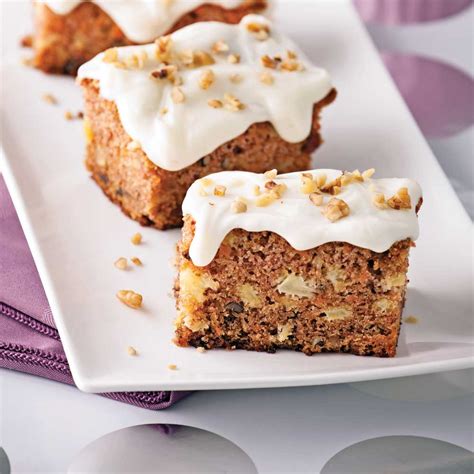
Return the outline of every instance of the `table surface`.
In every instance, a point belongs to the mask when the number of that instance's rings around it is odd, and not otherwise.
[[[14,473],[39,472],[66,472],[74,458],[74,469],[80,469],[81,465],[97,471],[118,456],[117,446],[122,446],[122,456],[132,463],[143,466],[146,448],[136,449],[137,441],[147,428],[125,431],[120,442],[115,438],[105,439],[100,448],[87,450],[78,457],[78,453],[91,442],[122,428],[153,423],[181,424],[205,429],[222,436],[235,443],[251,458],[259,472],[358,472],[354,459],[368,462],[378,456],[378,462],[395,462],[386,448],[381,448],[385,436],[402,436],[389,439],[390,446],[402,445],[406,441],[413,449],[413,456],[404,460],[408,472],[429,468],[425,472],[447,472],[452,470],[442,463],[461,463],[466,470],[466,460],[460,447],[473,451],[473,421],[474,383],[472,370],[383,381],[303,388],[201,392],[194,394],[168,410],[154,412],[122,404],[94,395],[82,393],[73,387],[11,371],[0,370],[0,445],[6,450]],[[425,55],[450,64],[472,75],[473,66],[471,25],[474,19],[473,7],[447,20],[401,27],[370,26],[369,30],[379,48]],[[470,215],[474,216],[472,151],[474,143],[474,131],[472,127],[448,138],[432,138],[429,142]],[[424,454],[430,452],[432,465],[424,464]],[[345,448],[366,440],[372,440],[347,450],[340,452]],[[3,52],[14,46],[12,42],[3,46]],[[156,468],[150,458],[149,473]],[[0,451],[0,469],[2,473],[2,455]],[[449,444],[435,444],[438,439]]]

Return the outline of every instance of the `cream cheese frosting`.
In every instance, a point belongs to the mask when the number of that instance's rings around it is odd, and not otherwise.
[[[330,77],[325,70],[314,66],[291,40],[276,31],[268,20],[258,15],[246,15],[238,25],[210,22],[196,23],[180,30],[154,44],[117,48],[100,54],[79,69],[78,80],[91,79],[99,81],[101,97],[115,102],[124,130],[139,144],[150,160],[163,169],[176,171],[191,165],[223,144],[245,132],[252,124],[269,121],[284,140],[294,143],[304,140],[311,131],[314,104],[324,98],[332,88]]]
[[[139,43],[144,43],[152,41],[169,30],[183,15],[203,4],[216,4],[226,8],[235,8],[241,4],[243,0],[134,0],[93,0],[93,2],[109,15],[131,41]],[[76,8],[84,0],[39,0],[40,3],[45,3],[55,14],[66,15]]]
[[[237,171],[227,171],[214,174],[196,181],[190,188],[183,203],[183,214],[191,216],[195,222],[195,234],[190,247],[189,255],[196,266],[206,266],[212,261],[227,234],[234,229],[243,229],[250,232],[270,231],[281,236],[296,250],[307,250],[329,242],[345,242],[377,252],[387,251],[395,242],[408,238],[415,240],[419,233],[418,221],[415,209],[422,195],[419,185],[414,180],[397,178],[389,179],[371,179],[372,169],[363,174],[357,172],[343,174],[340,170],[320,169],[303,174],[299,172],[273,176]],[[267,199],[272,189],[278,191]]]

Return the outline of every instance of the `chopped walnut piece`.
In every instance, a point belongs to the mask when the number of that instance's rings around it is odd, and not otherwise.
[[[327,178],[326,174],[321,174],[317,175],[315,180],[318,188],[322,188],[325,185]]]
[[[265,177],[270,180],[275,179],[277,177],[278,173],[277,169],[271,169],[273,170],[266,171],[264,174]]]
[[[166,35],[158,38],[155,41],[156,50],[155,54],[157,59],[161,61],[167,61],[169,58],[171,50],[172,42],[170,35]]]
[[[315,192],[314,192],[309,195],[310,202],[311,201],[315,206],[319,206],[323,204],[323,201],[324,199],[322,195]]]
[[[272,85],[274,82],[274,78],[271,73],[265,71],[260,74],[259,78],[262,83],[266,85]]]
[[[243,77],[239,74],[233,74],[229,76],[229,80],[233,83],[235,84],[240,83],[243,79]]]
[[[199,50],[194,51],[192,50],[186,50],[179,53],[179,57],[182,62],[186,67],[191,68],[196,68],[208,65],[214,64],[215,61],[211,54],[205,51]]]
[[[213,108],[222,108],[223,106],[223,102],[217,99],[211,99],[208,101],[208,105]]]
[[[117,61],[118,59],[118,50],[115,46],[114,48],[110,48],[104,51],[102,59],[103,62],[108,63],[113,63]]]
[[[342,175],[341,175],[323,186],[320,188],[322,192],[331,194],[333,195],[338,194],[339,191],[340,193],[341,185],[341,179]]]
[[[222,185],[216,185],[214,189],[214,195],[217,196],[221,197],[225,196],[226,191],[226,187]]]
[[[207,177],[204,177],[200,179],[200,183],[204,186],[209,186],[213,184],[213,180]]]
[[[374,205],[380,209],[387,209],[388,207],[387,203],[386,202],[385,197],[383,193],[375,193],[372,198]]]
[[[411,209],[411,200],[410,196],[408,192],[408,188],[402,186],[392,197],[387,200],[388,206],[392,208],[397,210],[406,209]]]
[[[168,112],[168,108],[166,107],[162,107],[159,112],[162,116],[167,114]]]
[[[163,64],[161,64],[158,68],[150,72],[150,77],[154,79],[160,80],[167,79],[173,82],[173,81],[178,70],[177,66],[173,65]]]
[[[294,60],[290,60],[288,59],[283,61],[282,61],[280,66],[281,70],[288,72],[302,71],[304,70],[304,66],[299,62]]]
[[[134,309],[137,309],[141,307],[143,299],[142,295],[131,290],[119,290],[116,295],[119,300],[126,305]]]
[[[222,53],[227,52],[229,51],[229,47],[225,41],[221,40],[220,40],[216,42],[215,42],[212,47],[212,51],[215,53]]]
[[[225,107],[229,110],[235,112],[245,109],[245,105],[238,99],[234,96],[230,94],[226,93],[224,96]]]
[[[231,207],[231,211],[234,213],[243,213],[247,211],[247,204],[244,202],[240,200],[236,200],[232,202]]]
[[[132,346],[128,346],[127,349],[128,354],[131,356],[136,356],[138,355],[138,351],[133,347]]]
[[[267,55],[264,55],[260,58],[262,66],[266,67],[264,68],[276,69],[278,64],[276,60]]]
[[[185,100],[185,96],[181,88],[177,87],[173,87],[171,94],[171,97],[174,103],[177,104],[183,103]]]
[[[131,238],[131,243],[135,245],[139,245],[142,241],[142,235],[139,233],[135,233]]]
[[[277,199],[275,195],[270,192],[267,192],[263,193],[256,197],[255,204],[258,207],[265,207],[271,204]]]
[[[302,184],[300,188],[300,189],[303,194],[308,194],[315,193],[318,189],[316,181],[314,181],[312,175],[308,173],[303,173],[301,176]]]
[[[141,148],[141,146],[139,142],[135,140],[131,140],[127,145],[127,150],[131,151],[135,151]]]
[[[214,72],[210,69],[206,69],[201,75],[199,81],[199,85],[201,89],[206,90],[213,84],[215,80],[215,76]]]
[[[287,57],[290,59],[297,59],[298,57],[297,53],[291,50],[287,50]]]
[[[332,222],[334,222],[340,219],[349,215],[350,213],[350,209],[346,202],[340,199],[332,198],[327,204],[321,212],[324,216]]]
[[[268,25],[262,23],[252,22],[253,23],[248,23],[246,26],[247,30],[255,36],[255,38],[261,41],[266,40],[269,36],[270,30],[268,26]]]
[[[238,64],[240,61],[240,55],[238,54],[231,54],[227,57],[227,61],[231,64]]]
[[[370,169],[365,170],[362,174],[363,179],[366,180],[370,179],[374,174],[375,173],[375,169],[374,168],[370,168]]]
[[[125,270],[126,269],[128,265],[127,263],[127,259],[123,257],[119,257],[114,263],[114,266],[119,269],[121,270]]]
[[[56,105],[58,102],[56,98],[56,97],[51,94],[47,93],[49,94],[44,94],[42,97],[43,100],[48,103],[52,105]]]
[[[135,257],[131,257],[131,261],[136,265],[138,266],[142,266],[143,265],[141,260],[139,259],[141,258]]]
[[[273,181],[267,181],[264,185],[266,189],[270,191],[270,194],[274,196],[276,199],[281,198],[283,194],[286,190],[287,186],[283,183],[278,184]]]

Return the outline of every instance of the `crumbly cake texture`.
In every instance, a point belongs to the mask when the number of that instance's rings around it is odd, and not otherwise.
[[[316,170],[279,176],[274,169],[262,175],[240,172],[220,173],[206,177],[192,185],[183,203],[184,225],[177,253],[178,277],[175,286],[178,312],[175,341],[177,345],[211,348],[242,349],[273,352],[277,349],[289,349],[311,354],[321,352],[346,352],[358,355],[395,356],[406,290],[409,249],[418,235],[417,212],[422,203],[421,190],[416,182],[404,179],[372,179],[372,169],[362,173],[333,170]],[[363,248],[354,242],[364,242]]]
[[[143,225],[164,229],[182,225],[181,205],[188,188],[197,179],[222,170],[244,170],[259,173],[275,168],[282,173],[309,169],[311,160],[310,154],[322,143],[319,121],[321,110],[335,99],[337,93],[334,89],[322,100],[314,105],[312,126],[310,134],[304,141],[297,143],[289,143],[282,139],[269,122],[253,124],[241,135],[229,141],[191,165],[179,171],[169,171],[161,168],[152,163],[140,147],[129,146],[133,141],[123,128],[115,103],[101,97],[97,81],[84,79],[80,82],[84,89],[85,107],[85,130],[87,142],[86,165],[92,177],[111,201],[119,205],[124,213]]]
[[[33,44],[34,54],[33,65],[47,73],[71,75],[75,76],[79,67],[100,52],[112,47],[136,44],[129,40],[115,22],[98,6],[91,2],[84,2],[66,15],[57,14],[44,3],[33,1],[35,30]],[[229,10],[217,4],[203,4],[182,16],[166,34],[193,23],[205,21],[217,21],[234,24],[239,22],[246,14],[262,11],[266,6],[267,0],[243,0],[240,6]]]
[[[179,315],[176,324],[176,344],[180,346],[253,350],[271,352],[281,349],[301,351],[308,355],[321,352],[346,352],[359,355],[395,356],[406,290],[409,247],[413,244],[409,240],[398,242],[385,252],[379,253],[344,243],[329,243],[307,251],[296,251],[282,238],[271,232],[250,232],[235,229],[226,238],[213,262],[204,268],[194,266],[188,255],[189,247],[192,240],[194,223],[191,217],[187,215],[178,254],[179,277],[176,283],[176,291]]]

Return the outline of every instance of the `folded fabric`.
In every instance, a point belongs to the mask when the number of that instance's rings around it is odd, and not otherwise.
[[[72,385],[74,383],[53,317],[29,248],[3,179],[0,174],[0,367],[16,370]],[[152,410],[167,408],[190,393],[163,391],[161,392],[139,392],[103,393],[102,396]]]

